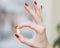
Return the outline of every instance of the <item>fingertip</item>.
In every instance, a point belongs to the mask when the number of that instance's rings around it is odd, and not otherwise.
[[[41,4],[41,8],[44,8],[42,6]]]
[[[27,2],[26,4],[25,2],[24,7],[28,12],[29,10],[28,11],[29,7],[28,3]]]
[[[37,5],[37,2],[36,1],[32,2],[36,5]]]
[[[21,37],[17,34],[15,34],[16,38],[20,38]]]
[[[14,27],[17,28],[19,26],[17,25]]]
[[[24,6],[28,7],[29,6],[28,3],[25,3]]]
[[[42,10],[43,8],[43,6],[41,4],[39,7],[39,10]]]

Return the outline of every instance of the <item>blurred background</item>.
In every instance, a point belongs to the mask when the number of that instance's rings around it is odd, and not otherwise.
[[[15,26],[21,24],[19,23],[28,22],[29,21],[34,22],[34,21],[27,11],[25,10],[23,5],[24,5],[25,2],[28,2],[32,9],[34,10],[33,5],[32,4],[34,0],[0,0],[0,48],[30,48],[30,47],[19,42],[19,40],[13,35],[16,33],[15,30]],[[48,40],[51,45],[53,45],[55,41],[58,37],[59,36],[57,32],[57,27],[56,27],[60,22],[60,5],[59,7],[60,2],[59,4],[60,0],[37,0],[39,6],[42,5],[43,5],[43,15],[44,23],[46,26],[46,32]],[[24,37],[29,38],[29,39],[33,37],[34,33],[35,34],[33,30],[28,28],[23,28],[21,31],[21,33]]]

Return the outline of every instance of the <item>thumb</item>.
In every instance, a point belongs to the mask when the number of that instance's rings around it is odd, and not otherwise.
[[[23,43],[27,45],[32,46],[32,40],[31,39],[27,39],[23,37],[23,36],[19,34],[15,34],[15,35],[19,40],[19,42],[20,40],[22,44]]]

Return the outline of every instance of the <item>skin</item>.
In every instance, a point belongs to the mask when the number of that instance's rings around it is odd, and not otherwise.
[[[25,44],[33,48],[51,48],[51,47],[48,42],[46,34],[46,28],[43,23],[42,12],[42,6],[39,7],[38,5],[33,2],[33,4],[35,11],[32,10],[28,4],[28,6],[24,5],[24,7],[29,13],[32,17],[34,19],[35,23],[30,22],[26,22],[21,24],[18,26],[17,27],[17,28],[21,28],[20,29],[24,27],[28,27],[36,31],[36,36],[31,39],[27,39],[22,36],[21,34],[17,34],[18,36],[19,41],[20,41]]]

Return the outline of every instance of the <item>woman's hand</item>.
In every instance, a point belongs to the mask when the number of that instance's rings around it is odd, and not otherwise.
[[[36,36],[29,40],[24,38],[23,36],[19,34],[15,34],[15,35],[19,40],[20,41],[25,44],[33,48],[48,48],[48,43],[49,45],[46,35],[46,29],[43,23],[42,14],[42,6],[38,7],[36,0],[35,2],[34,0],[33,4],[35,11],[32,10],[26,2],[24,5],[25,9],[27,10],[32,17],[34,19],[35,23],[29,22],[23,23],[16,27],[19,28],[20,28],[20,29],[24,27],[28,27],[36,31]]]

